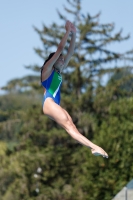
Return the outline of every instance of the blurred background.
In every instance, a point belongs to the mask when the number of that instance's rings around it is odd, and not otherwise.
[[[133,179],[133,166],[132,162],[133,148],[133,124],[132,120],[133,110],[133,27],[132,22],[133,14],[132,12],[133,2],[118,1],[92,0],[60,0],[56,1],[48,0],[43,0],[22,2],[5,0],[1,2],[0,11],[0,23],[1,27],[0,36],[0,50],[1,54],[0,71],[0,155],[1,162],[0,167],[0,200],[35,200],[47,200],[51,199],[66,200],[110,200],[114,198],[118,192],[128,184]],[[109,155],[109,159],[105,159],[92,156],[90,150],[74,141],[67,133],[54,122],[43,115],[42,110],[43,89],[40,83],[40,68],[43,64],[49,53],[55,51],[65,31],[64,27],[67,19],[74,23],[77,29],[75,52],[67,68],[63,73],[62,98],[61,104],[69,113],[78,129],[82,134],[95,143],[103,148]],[[67,53],[70,37],[63,53]],[[125,199],[125,192],[122,198]]]
[[[0,81],[0,88],[8,83],[7,82],[13,78],[19,78],[29,73],[24,66],[26,65],[35,64],[35,63],[41,66],[43,62],[43,60],[39,58],[37,54],[35,53],[34,48],[43,46],[40,40],[33,27],[35,26],[41,30],[42,24],[50,25],[54,22],[60,25],[61,21],[57,13],[57,9],[64,12],[62,7],[66,4],[66,0],[58,0],[58,2],[53,1],[49,0],[39,0],[34,2],[30,0],[26,3],[15,0],[11,1],[6,0],[1,2],[0,23],[1,26],[0,49],[1,54],[0,71],[1,76]],[[124,0],[118,1],[113,0],[110,2],[103,0],[98,1],[96,0],[82,0],[82,14],[88,13],[94,15],[101,12],[99,20],[102,23],[114,23],[116,31],[123,29],[123,34],[130,34],[130,40],[127,41],[120,45],[117,43],[113,44],[113,48],[122,52],[131,48],[133,43],[133,33],[132,16],[133,18],[132,9],[132,1],[126,2]],[[73,20],[73,16],[67,15],[69,21]],[[8,68],[10,71],[6,72]]]

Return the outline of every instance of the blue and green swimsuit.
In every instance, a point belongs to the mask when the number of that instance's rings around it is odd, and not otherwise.
[[[54,69],[53,70],[51,74],[48,78],[48,79],[42,82],[43,87],[47,90],[46,91],[44,95],[43,101],[43,105],[46,99],[47,98],[49,97],[53,99],[55,103],[57,103],[59,106],[60,102],[60,89],[62,82],[62,78],[61,74]]]

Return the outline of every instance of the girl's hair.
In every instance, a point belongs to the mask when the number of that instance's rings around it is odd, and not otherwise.
[[[42,81],[42,72],[45,65],[53,56],[55,53],[56,52],[52,52],[49,56],[45,61],[42,67],[41,68],[41,83]],[[62,55],[62,54],[63,53],[59,54]]]
[[[42,81],[42,72],[45,65],[53,56],[55,53],[56,52],[52,52],[45,61],[42,67],[41,68],[41,83]]]

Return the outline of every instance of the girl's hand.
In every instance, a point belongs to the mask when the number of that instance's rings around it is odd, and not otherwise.
[[[71,23],[71,31],[72,33],[76,33],[76,26],[75,28],[74,24]]]
[[[71,22],[69,21],[67,21],[65,27],[66,31],[71,31]]]

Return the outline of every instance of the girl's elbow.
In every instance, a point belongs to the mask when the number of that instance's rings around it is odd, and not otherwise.
[[[68,51],[68,53],[71,57],[74,53],[74,51]]]
[[[65,47],[61,44],[59,44],[58,49],[58,51],[62,52],[64,48]]]

